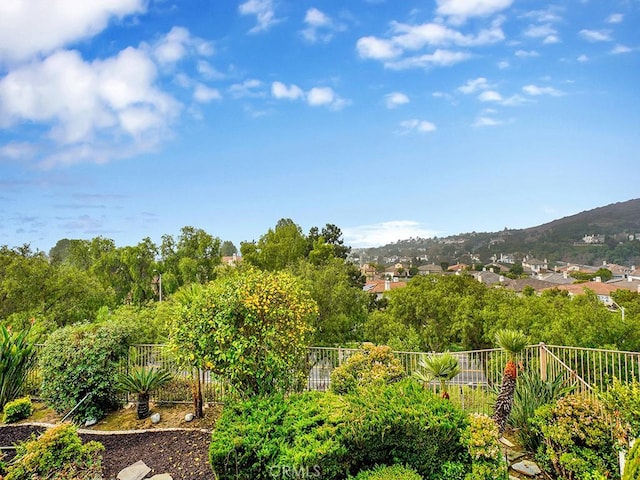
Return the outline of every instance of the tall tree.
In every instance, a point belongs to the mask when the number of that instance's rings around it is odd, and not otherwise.
[[[307,239],[302,232],[301,228],[290,219],[279,219],[274,229],[271,229],[256,242],[243,242],[240,249],[242,254],[243,260],[249,264],[264,270],[275,271],[281,270],[305,257],[308,252],[308,244]]]

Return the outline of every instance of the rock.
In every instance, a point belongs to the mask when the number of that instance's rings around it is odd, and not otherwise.
[[[523,452],[514,450],[511,450],[507,451],[507,457],[510,463],[516,462],[516,461],[521,458],[526,454]]]
[[[195,417],[196,416],[192,413],[187,413],[185,416],[185,421],[188,422],[192,422]]]
[[[160,413],[154,413],[156,414],[152,414],[150,418],[151,418],[151,422],[154,424],[158,424],[160,421]]]
[[[515,446],[513,443],[504,437],[501,437],[499,440],[503,445],[509,448],[514,448]]]
[[[541,469],[533,462],[526,460],[518,463],[512,464],[511,468],[517,472],[527,476],[532,477],[541,474]]]
[[[127,467],[119,472],[117,476],[117,480],[141,480],[147,476],[151,472],[151,468],[149,468],[143,461],[139,461]]]
[[[158,474],[151,477],[147,480],[173,480],[172,476],[166,473],[162,474]]]
[[[89,418],[88,420],[87,418],[84,424],[85,427],[89,427],[94,425],[97,424],[98,420],[94,418]]]
[[[512,475],[509,475],[509,480],[520,480],[519,478]]]

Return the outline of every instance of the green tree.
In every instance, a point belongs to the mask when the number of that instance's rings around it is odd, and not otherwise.
[[[244,262],[264,270],[275,271],[281,270],[293,264],[307,255],[309,249],[307,239],[302,232],[301,228],[290,219],[280,219],[274,229],[271,229],[256,242],[242,242],[240,249]]]
[[[307,373],[302,362],[312,329],[308,320],[318,312],[316,304],[293,276],[284,272],[273,273],[249,269],[232,271],[188,295],[188,301],[177,302],[170,333],[170,345],[177,358],[184,364],[200,369],[206,368],[228,380],[237,393],[242,396],[249,396],[287,390],[299,385]]]
[[[238,253],[238,249],[237,248],[233,243],[233,242],[227,240],[227,241],[222,242],[222,244],[220,248],[220,254],[223,256],[231,256]]]
[[[338,345],[362,340],[362,328],[367,318],[369,297],[359,285],[353,285],[352,268],[340,258],[330,257],[324,263],[316,265],[310,260],[301,260],[289,270],[299,278],[306,291],[308,291],[318,307],[318,315],[310,320],[315,332],[312,338],[312,344],[316,346]]]

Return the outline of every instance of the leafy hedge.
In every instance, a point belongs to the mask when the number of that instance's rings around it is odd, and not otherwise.
[[[422,477],[414,470],[401,465],[394,465],[392,466],[379,466],[373,469],[360,472],[353,480],[422,480]]]
[[[281,396],[261,397],[227,407],[214,430],[209,453],[211,466],[220,480],[231,479],[264,480],[295,474],[299,476],[319,475],[324,479],[341,479],[378,466],[401,464],[413,469],[426,480],[441,479],[441,466],[448,461],[462,463],[465,468],[470,468],[471,459],[459,436],[468,423],[465,414],[449,402],[438,398],[411,379],[389,385],[377,385],[346,395],[338,395],[331,393],[306,392],[285,397]]]
[[[39,363],[43,380],[41,393],[46,402],[60,414],[68,412],[89,393],[87,400],[80,405],[74,413],[74,419],[81,421],[91,418],[101,418],[105,413],[118,407],[118,394],[115,388],[115,376],[120,360],[125,357],[127,350],[127,331],[122,327],[109,324],[102,325],[82,324],[62,328],[52,333],[47,340],[39,357]]]
[[[6,403],[3,410],[3,423],[13,423],[27,418],[33,413],[33,406],[29,397],[23,397]]]

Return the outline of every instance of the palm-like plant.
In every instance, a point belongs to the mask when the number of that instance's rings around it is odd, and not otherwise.
[[[498,426],[500,434],[504,433],[512,407],[514,399],[517,377],[517,368],[515,360],[518,354],[522,352],[527,345],[528,339],[526,335],[520,331],[506,329],[498,331],[495,336],[496,342],[498,346],[507,352],[508,357],[503,376],[500,392],[496,401],[493,418]]]
[[[172,379],[172,374],[165,370],[138,368],[126,374],[118,374],[116,377],[116,388],[125,393],[133,393],[137,394],[137,415],[138,419],[145,419],[149,414],[149,404],[150,394],[154,391],[162,387]]]
[[[439,381],[442,398],[449,399],[446,383],[460,373],[459,363],[457,358],[449,352],[440,354],[428,355],[423,355],[418,362],[419,369],[413,372],[413,377],[424,383],[427,383],[434,379]]]

